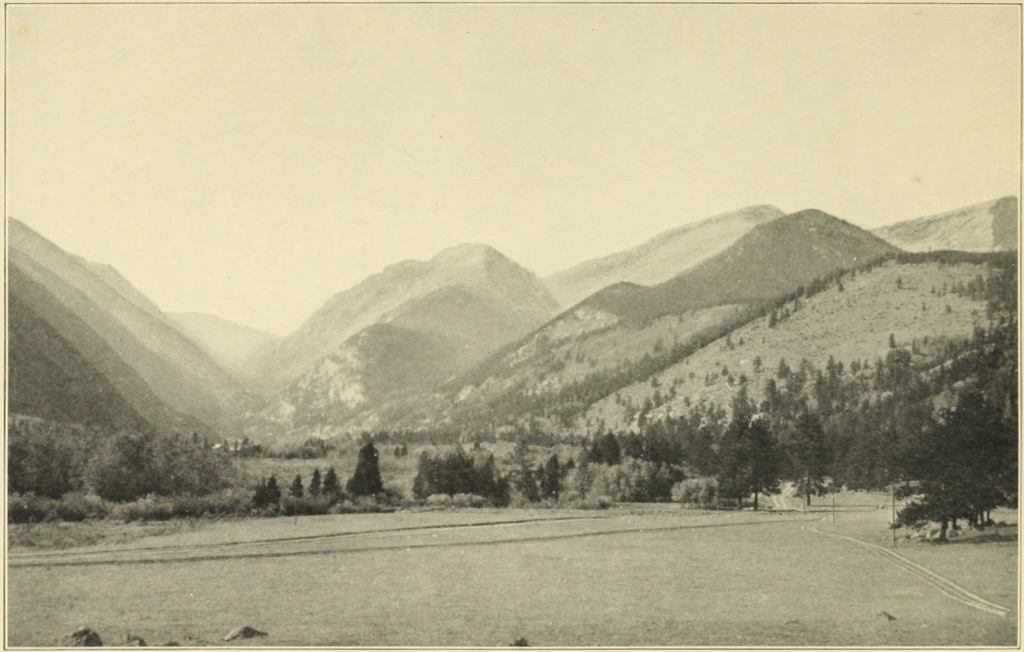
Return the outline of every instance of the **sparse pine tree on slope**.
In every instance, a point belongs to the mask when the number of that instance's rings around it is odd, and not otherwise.
[[[295,498],[302,498],[304,494],[304,490],[301,475],[297,474],[291,485],[290,490],[290,495]]]

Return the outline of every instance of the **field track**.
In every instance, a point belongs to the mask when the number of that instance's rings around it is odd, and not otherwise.
[[[821,524],[822,512],[792,507],[797,498],[784,496],[767,511],[698,511],[666,506],[619,506],[603,512],[454,510],[210,522],[190,531],[65,550],[8,552],[8,646],[51,646],[82,625],[102,633],[105,643],[117,645],[129,632],[152,642],[178,641],[190,646],[222,645],[225,632],[244,623],[271,634],[250,643],[262,646],[504,646],[521,636],[536,646],[885,646],[1012,645],[1018,639],[1015,612],[996,603],[1012,604],[1015,592],[1004,569],[1017,558],[1010,546],[935,547],[913,561],[864,540],[884,526],[884,514],[859,497],[840,521],[842,535]],[[974,561],[995,565],[980,582]],[[962,566],[949,565],[949,557],[967,557]]]
[[[1009,608],[986,600],[970,592],[951,581],[924,567],[911,561],[889,549],[845,535],[835,533],[823,532],[815,525],[802,527],[806,531],[847,540],[864,547],[927,581],[948,597],[970,607],[991,613],[1004,618],[1011,612]]]
[[[134,547],[125,549],[83,550],[15,553],[8,556],[8,567],[26,567],[82,566],[174,563],[334,554],[401,549],[496,545],[548,541],[637,533],[807,522],[807,517],[768,518],[753,515],[728,522],[704,522],[636,525],[633,520],[604,516],[563,517],[441,525],[432,525],[264,539],[255,541],[236,541],[191,545]],[[442,534],[441,540],[415,540],[415,536],[432,532],[432,539]]]

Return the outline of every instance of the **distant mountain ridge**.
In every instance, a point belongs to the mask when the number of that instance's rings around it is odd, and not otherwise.
[[[774,206],[763,205],[749,207],[717,215],[661,233],[633,248],[590,260],[544,278],[543,282],[562,306],[569,307],[604,287],[621,282],[628,282],[641,285],[652,285],[663,282],[723,250],[755,226],[781,217],[786,214]]]
[[[207,352],[218,364],[237,378],[244,378],[245,366],[255,351],[282,339],[279,335],[236,324],[211,314],[191,313],[166,313],[167,317],[186,335]]]
[[[954,250],[975,252],[1008,251],[1018,249],[1018,199],[1012,195],[995,200],[968,206],[940,214],[921,217],[874,229],[874,233],[904,250],[916,252],[935,250]]]
[[[487,337],[505,340],[493,340],[485,345],[496,347],[523,334],[552,316],[557,309],[557,304],[535,275],[487,245],[463,244],[442,251],[426,262],[407,260],[388,267],[351,288],[333,296],[295,332],[278,342],[263,346],[246,366],[246,375],[259,383],[264,391],[279,389],[296,380],[319,360],[331,354],[347,340],[366,328],[377,323],[412,318],[407,303],[424,300],[436,291],[459,286],[478,300],[496,308],[501,317],[494,317]],[[449,330],[459,327],[458,318],[447,323],[439,323],[430,328]],[[478,342],[466,345],[478,349],[483,345]],[[421,310],[417,319],[427,319]]]

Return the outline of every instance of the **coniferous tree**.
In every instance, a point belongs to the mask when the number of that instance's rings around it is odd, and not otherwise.
[[[321,495],[322,483],[321,475],[319,469],[320,468],[315,468],[311,478],[308,490],[310,495],[315,497]]]
[[[383,486],[378,463],[379,455],[372,443],[368,442],[360,449],[356,469],[349,481],[346,488],[349,493],[356,496],[374,495],[382,491]]]
[[[788,443],[788,451],[791,462],[794,479],[800,492],[804,496],[806,505],[811,505],[811,494],[820,495],[824,490],[824,478],[828,471],[830,461],[825,433],[820,419],[816,413],[806,409],[799,414],[791,431],[791,437]]]
[[[552,498],[557,500],[561,491],[562,475],[562,467],[559,462],[557,454],[552,454],[544,466],[541,484],[541,492],[544,498]]]
[[[302,481],[300,474],[297,474],[294,479],[290,487],[289,492],[292,497],[297,498],[302,498],[304,494],[304,489]]]
[[[275,476],[271,475],[267,482],[266,490],[267,492],[268,504],[276,504],[280,501],[281,493]]]
[[[322,488],[322,493],[332,500],[336,500],[341,489],[339,480],[334,468],[335,467],[330,467],[324,477]]]

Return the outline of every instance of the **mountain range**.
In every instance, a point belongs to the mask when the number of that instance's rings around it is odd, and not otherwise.
[[[760,316],[794,302],[809,286],[819,291],[842,270],[870,267],[901,252],[946,249],[993,251],[1016,249],[1017,199],[1008,197],[943,214],[899,223],[870,232],[814,209],[787,215],[772,206],[752,206],[667,231],[633,248],[589,261],[542,279],[487,245],[465,244],[446,249],[427,261],[402,261],[331,297],[294,333],[281,337],[197,313],[164,313],[113,268],[68,254],[17,220],[9,219],[8,256],[9,412],[111,428],[182,429],[283,441],[380,428],[512,429],[541,426],[553,430],[590,427],[599,422],[627,423],[640,403],[653,396],[653,379],[708,354],[726,337],[750,339]],[[952,336],[963,331],[968,305],[948,305],[960,318],[929,321],[919,335]],[[889,296],[887,271],[873,292],[888,305],[911,306],[907,288]],[[891,272],[915,280],[945,277],[928,267]],[[690,379],[689,371],[671,372],[675,389]],[[837,329],[843,311],[829,304]],[[732,361],[730,368],[749,365],[750,356]],[[786,332],[786,328],[760,334],[769,350],[769,335]],[[814,342],[828,337],[811,327]]]

